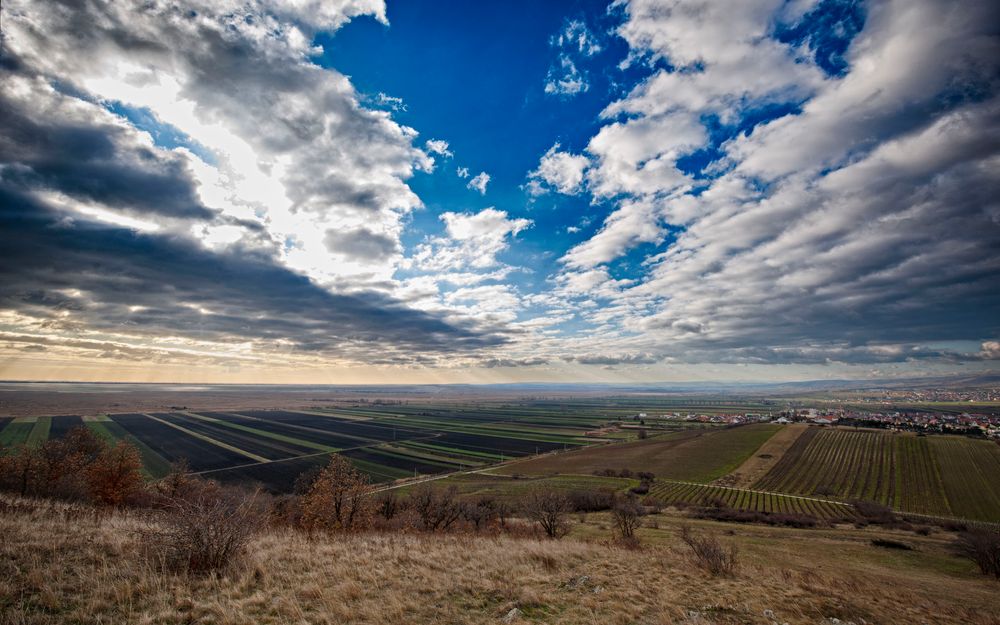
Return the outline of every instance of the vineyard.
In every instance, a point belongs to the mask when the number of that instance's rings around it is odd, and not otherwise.
[[[810,428],[804,432],[773,468],[753,485],[755,489],[802,495],[877,502],[903,511],[933,515],[958,516],[986,521],[1000,521],[1000,489],[995,478],[1000,467],[1000,447],[990,442],[954,437],[922,437],[892,432]]]
[[[852,508],[846,504],[809,498],[752,490],[682,482],[657,481],[650,492],[650,496],[666,505],[682,504],[701,506],[707,506],[719,503],[730,508],[772,514],[808,515],[823,520],[840,519],[853,516]]]

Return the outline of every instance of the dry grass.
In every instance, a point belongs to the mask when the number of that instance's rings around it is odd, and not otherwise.
[[[466,624],[497,623],[516,606],[525,621],[557,624],[824,623],[826,618],[869,623],[960,623],[988,625],[1000,624],[997,582],[982,578],[886,566],[851,569],[822,550],[812,555],[813,569],[790,566],[780,551],[761,558],[762,536],[781,536],[770,529],[730,538],[740,541],[743,564],[733,577],[714,579],[694,566],[678,541],[643,540],[647,547],[634,551],[572,538],[561,541],[424,534],[355,534],[312,539],[285,529],[264,534],[253,543],[248,561],[222,576],[199,577],[168,573],[144,556],[138,532],[144,525],[143,517],[118,514],[101,517],[65,506],[29,503],[0,513],[0,624],[9,625],[72,623],[327,624]]]

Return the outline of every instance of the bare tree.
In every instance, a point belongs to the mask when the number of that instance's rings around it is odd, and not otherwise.
[[[629,495],[618,500],[612,508],[612,516],[614,521],[616,532],[621,539],[629,540],[634,538],[635,530],[641,527],[642,522],[641,517],[645,511],[642,506],[634,495]]]
[[[407,504],[416,514],[419,519],[423,529],[429,531],[445,531],[461,517],[463,511],[463,507],[457,498],[457,490],[454,486],[446,489],[439,489],[425,483],[417,486],[410,494]]]
[[[531,491],[521,499],[520,506],[523,513],[531,520],[538,523],[548,537],[555,539],[560,538],[568,533],[569,529],[568,515],[572,510],[571,502],[563,493],[552,490],[535,489]]]
[[[977,564],[984,575],[992,575],[1000,580],[1000,532],[987,529],[975,528],[964,532],[960,534],[956,545],[960,553]]]

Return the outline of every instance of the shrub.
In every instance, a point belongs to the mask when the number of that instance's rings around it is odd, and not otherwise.
[[[984,575],[991,575],[1000,580],[1000,532],[987,529],[976,528],[965,531],[959,535],[956,546],[960,554],[970,559],[976,563]]]
[[[473,501],[465,502],[461,507],[461,516],[478,531],[487,527],[494,523],[499,518],[499,504],[494,498],[487,496],[481,496]]]
[[[130,502],[143,490],[142,462],[138,449],[130,443],[120,441],[113,447],[104,449],[86,469],[86,477],[89,489],[95,502],[110,506],[120,506]]]
[[[875,538],[871,540],[871,545],[879,547],[893,549],[912,551],[913,547],[910,545],[899,541],[882,538]]]
[[[427,531],[445,531],[461,518],[463,510],[462,504],[457,500],[457,488],[437,489],[430,484],[426,483],[417,486],[411,493],[407,502],[408,507],[415,512],[419,521],[421,528]]]
[[[249,543],[262,528],[266,517],[259,504],[257,492],[248,496],[238,491],[204,488],[171,500],[167,504],[159,525],[147,533],[147,544],[169,569],[198,574],[226,569],[243,556]]]
[[[681,529],[681,539],[690,549],[696,563],[711,575],[716,576],[729,576],[734,575],[738,567],[738,549],[733,543],[727,548],[714,536],[709,534],[699,535],[693,533],[689,527],[685,525]]]
[[[643,508],[635,496],[628,496],[617,501],[612,510],[612,514],[615,526],[616,533],[618,537],[624,540],[630,540],[634,538],[635,530],[641,526],[642,522],[641,518],[644,512]]]
[[[855,501],[853,503],[855,510],[861,518],[871,524],[884,525],[892,525],[896,523],[898,519],[889,507],[869,501]]]
[[[576,490],[569,492],[567,496],[571,504],[572,510],[578,512],[593,512],[607,510],[613,506],[615,497],[614,491],[610,489],[601,489],[599,490]]]
[[[302,516],[301,524],[308,530],[333,531],[355,531],[369,527],[374,513],[374,498],[370,496],[371,490],[367,477],[362,474],[344,457],[337,454],[333,454],[328,465],[321,471],[311,483],[308,492],[301,498]]]
[[[540,525],[547,537],[554,539],[560,538],[570,531],[567,516],[572,508],[569,498],[557,491],[536,489],[531,491],[520,500],[520,507],[525,516]]]

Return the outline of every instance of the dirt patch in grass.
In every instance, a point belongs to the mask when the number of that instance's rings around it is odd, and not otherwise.
[[[783,427],[760,447],[757,452],[745,461],[734,471],[720,480],[724,485],[744,488],[748,488],[767,473],[782,458],[785,453],[808,427],[804,424],[791,424]]]

